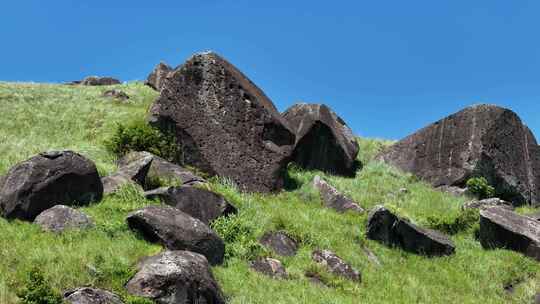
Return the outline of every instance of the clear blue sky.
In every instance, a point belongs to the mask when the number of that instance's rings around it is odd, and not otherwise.
[[[515,0],[377,1],[278,1],[217,0],[195,1],[50,0],[3,1],[0,13],[0,32],[3,42],[0,48],[0,81],[62,82],[82,78],[87,75],[115,76],[125,81],[143,79],[161,59],[172,65],[178,65],[194,52],[213,49],[236,65],[261,87],[281,110],[300,100],[328,104],[345,119],[357,134],[371,137],[400,138],[429,123],[471,104],[481,102],[498,104],[514,109],[540,138],[540,1]]]

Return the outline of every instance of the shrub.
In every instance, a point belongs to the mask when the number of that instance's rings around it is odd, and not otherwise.
[[[255,226],[248,220],[238,215],[232,215],[225,217],[221,217],[212,222],[211,225],[212,229],[223,239],[226,245],[225,248],[225,260],[232,258],[237,258],[245,260],[253,260],[265,254],[265,249],[260,245],[255,236]]]
[[[33,268],[28,274],[24,287],[19,290],[17,294],[23,304],[62,304],[62,296],[49,285],[48,281],[46,281],[42,273],[38,268]]]
[[[457,216],[453,217],[449,216],[428,217],[427,219],[429,228],[433,229],[452,235],[459,233],[459,232],[468,230],[475,227],[479,221],[480,218],[478,210],[474,209],[467,209],[460,212]]]
[[[163,133],[159,130],[151,126],[143,120],[134,120],[123,124],[119,123],[113,135],[105,144],[108,150],[120,157],[132,151],[146,151],[173,162],[182,163],[183,159],[180,146],[177,142],[176,138],[172,133],[168,134]]]
[[[468,180],[466,184],[469,192],[477,196],[481,199],[489,198],[494,196],[495,192],[494,186],[493,188],[484,177],[476,177]]]

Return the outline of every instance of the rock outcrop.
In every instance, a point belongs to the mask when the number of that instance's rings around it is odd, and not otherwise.
[[[286,110],[283,115],[296,135],[296,140],[292,159],[300,166],[306,169],[315,170],[320,170],[332,174],[348,176],[354,176],[358,165],[356,160],[359,150],[359,146],[356,139],[351,130],[341,118],[328,107],[326,105],[301,103],[293,106]]]
[[[61,233],[67,230],[77,229],[80,230],[88,229],[94,227],[94,224],[91,218],[81,211],[62,205],[57,205],[42,212],[35,218],[34,223],[40,226],[45,231],[57,233]]]
[[[398,217],[382,206],[373,207],[368,216],[367,230],[366,235],[368,239],[375,240],[389,246],[396,246],[401,248],[406,251],[418,254],[422,254],[430,257],[435,256],[452,255],[455,251],[455,247],[452,241],[446,236],[434,230],[419,227],[405,220]]]
[[[319,190],[320,197],[325,207],[334,209],[339,212],[343,212],[350,211],[358,213],[363,213],[365,210],[357,203],[351,199],[345,196],[339,192],[332,186],[325,181],[319,176],[315,176],[313,183],[314,187]]]
[[[490,199],[477,200],[466,202],[462,207],[463,210],[470,209],[480,209],[490,207],[497,206],[511,210],[515,209],[514,208],[513,205],[509,202],[496,198],[488,198]]]
[[[64,301],[69,304],[125,304],[118,295],[105,290],[87,287],[81,287],[64,293]]]
[[[42,212],[56,205],[84,205],[101,199],[103,194],[103,186],[94,163],[80,154],[70,151],[50,151],[35,156],[12,167],[0,182],[0,211],[3,217],[32,221]]]
[[[120,166],[116,172],[112,174],[101,179],[104,187],[104,193],[109,194],[113,193],[120,189],[123,186],[127,184],[135,184],[140,186],[144,186],[146,181],[147,175],[151,166],[153,159],[151,156],[145,156],[134,161],[124,166]]]
[[[355,269],[341,258],[331,251],[327,250],[317,250],[312,253],[312,258],[315,262],[325,266],[330,272],[334,274],[342,277],[352,281],[361,282],[361,276],[360,272]]]
[[[499,207],[491,207],[480,210],[480,225],[479,238],[483,247],[488,249],[497,248],[504,248],[520,252],[537,260],[540,261],[540,223],[529,217],[520,215],[507,209]]]
[[[120,90],[114,89],[110,90],[108,90],[103,93],[102,96],[106,98],[111,98],[124,101],[130,99],[129,95],[128,95],[124,92]]]
[[[152,106],[150,110],[151,115],[150,122],[163,130],[173,131],[182,150],[185,164],[193,166],[209,174],[230,178],[242,191],[257,192],[266,192],[279,190],[284,186],[286,170],[295,140],[295,136],[267,96],[237,69],[219,55],[210,52],[196,54],[185,63],[170,73],[165,80],[159,97]]]
[[[211,229],[204,223],[175,208],[168,206],[149,206],[133,212],[128,215],[127,220],[128,225],[132,230],[139,231],[148,241],[160,243],[170,250],[186,250],[195,252],[204,255],[213,266],[223,262],[225,247],[223,240]]]
[[[250,267],[255,271],[263,274],[275,279],[286,279],[288,276],[286,270],[280,261],[276,259],[270,258],[260,258],[250,263]]]
[[[150,73],[145,82],[145,84],[149,86],[155,90],[160,91],[163,85],[164,81],[164,80],[167,76],[173,69],[169,66],[166,64],[162,62],[159,63],[159,64],[155,66],[154,70]]]
[[[465,109],[424,128],[400,141],[381,154],[379,158],[405,171],[410,172],[431,183],[436,187],[444,185],[464,187],[468,179],[475,176],[485,177],[491,185],[495,187],[498,197],[516,203],[540,203],[540,149],[532,133],[513,111],[492,105],[477,105]]]
[[[143,259],[139,264],[138,271],[133,278],[132,277],[126,285],[127,292],[136,296],[147,298],[161,304],[176,304],[180,303],[191,304],[203,303],[206,304],[224,304],[225,300],[222,292],[218,284],[214,278],[207,260],[204,256],[193,252],[185,251],[166,251],[157,255]]]
[[[80,83],[80,85],[91,86],[104,86],[121,84],[122,83],[118,80],[110,77],[104,77],[90,76],[83,79]]]
[[[286,233],[282,231],[275,232],[268,232],[264,234],[260,240],[260,243],[264,246],[270,249],[279,255],[284,256],[293,256],[297,253],[298,245],[297,241],[292,238]]]

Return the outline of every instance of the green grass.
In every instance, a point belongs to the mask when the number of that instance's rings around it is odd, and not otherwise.
[[[431,259],[383,246],[364,237],[367,215],[341,214],[321,207],[320,197],[310,184],[316,173],[367,208],[383,204],[420,225],[433,225],[433,217],[452,224],[461,216],[460,207],[466,199],[454,197],[435,191],[412,176],[373,160],[374,156],[391,141],[360,139],[363,168],[355,179],[328,176],[320,172],[304,172],[291,166],[289,172],[299,185],[298,189],[271,195],[239,193],[226,179],[211,178],[210,188],[226,196],[240,211],[237,216],[217,221],[213,226],[227,241],[227,262],[222,266],[214,267],[214,273],[231,303],[529,303],[536,291],[540,290],[540,267],[538,263],[517,253],[504,250],[484,250],[474,238],[474,228],[465,225],[451,236],[457,247],[456,255]],[[132,304],[139,300],[127,296],[123,286],[133,273],[138,259],[162,250],[159,246],[147,243],[129,230],[123,218],[131,211],[154,202],[145,200],[132,188],[126,187],[117,195],[107,197],[99,203],[83,208],[96,221],[96,228],[85,232],[70,232],[59,236],[42,232],[31,223],[0,221],[0,303],[12,304],[17,302],[15,294],[32,268],[39,267],[52,287],[59,292],[83,285],[91,285],[112,290]],[[12,165],[44,150],[57,149],[74,149],[95,161],[101,174],[107,174],[115,169],[115,157],[106,150],[104,143],[113,133],[116,124],[142,116],[157,94],[139,83],[114,86],[127,92],[132,97],[127,105],[99,97],[106,88],[51,85],[0,83],[0,107],[4,110],[0,122],[0,174],[4,174]],[[302,242],[297,257],[280,258],[291,276],[289,280],[275,281],[249,270],[248,261],[257,256],[275,256],[257,244],[257,239],[268,230],[285,230]],[[331,275],[311,261],[311,251],[318,248],[332,250],[349,262],[362,273],[362,284],[355,284]],[[305,278],[306,271],[320,274],[331,288],[315,285]],[[382,263],[381,268],[370,262],[362,249],[362,245],[374,252]],[[504,285],[515,285],[513,293],[505,292]],[[409,193],[400,193],[399,188],[407,188]],[[529,207],[519,212],[532,212]]]

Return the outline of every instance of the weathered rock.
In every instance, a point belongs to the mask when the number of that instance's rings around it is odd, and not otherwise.
[[[327,250],[317,250],[312,253],[312,258],[315,262],[324,265],[332,273],[339,276],[343,277],[352,281],[361,282],[361,276],[360,272],[355,269],[341,258],[331,251]]]
[[[160,91],[163,85],[164,81],[164,80],[167,76],[173,69],[169,66],[166,64],[162,62],[160,62],[149,75],[144,83],[149,86],[155,90]]]
[[[215,232],[202,222],[175,208],[168,206],[149,206],[131,213],[127,216],[127,223],[132,230],[139,231],[148,241],[160,243],[170,250],[187,250],[199,253],[204,255],[213,266],[223,262],[225,246],[223,241]]]
[[[250,263],[250,267],[257,272],[258,272],[276,279],[285,279],[288,277],[286,271],[286,270],[280,261],[276,259],[270,258],[261,258]]]
[[[336,211],[341,212],[352,211],[358,213],[363,213],[365,210],[358,204],[356,202],[340,193],[333,187],[323,180],[318,176],[315,176],[313,183],[314,187],[319,190],[320,195],[323,203],[326,207],[335,209]]]
[[[540,211],[530,214],[526,215],[531,218],[532,218],[537,221],[540,221]]]
[[[187,169],[147,152],[131,152],[118,161],[118,165],[122,167],[147,157],[152,157],[152,163],[147,175],[146,186],[145,188],[154,183],[158,180],[176,182],[183,185],[190,185],[190,186],[207,183],[204,179],[196,175]]]
[[[114,89],[110,90],[108,90],[103,93],[102,96],[108,98],[112,98],[125,101],[126,100],[127,100],[131,97],[124,92],[120,90]]]
[[[81,287],[64,293],[64,302],[71,304],[125,304],[118,295],[105,290],[87,287]]]
[[[513,205],[509,202],[496,198],[488,198],[490,199],[478,200],[470,201],[465,203],[462,207],[463,210],[470,209],[480,209],[490,207],[497,206],[511,210],[515,209],[514,208]]]
[[[282,256],[294,256],[298,249],[298,245],[296,241],[289,236],[285,232],[281,231],[271,232],[265,233],[261,239],[260,238],[260,243],[266,247],[272,250],[276,253]]]
[[[150,122],[161,129],[174,131],[184,156],[184,163],[198,168],[207,174],[230,178],[242,191],[261,192],[276,191],[284,186],[286,170],[295,140],[295,136],[274,106],[264,93],[231,64],[217,54],[211,52],[196,54],[185,63],[170,73],[165,80],[160,96],[150,108],[151,115]]]
[[[53,151],[40,154],[18,164],[10,169],[0,185],[0,210],[3,217],[10,218],[15,218],[32,221],[42,212],[56,205],[84,205],[101,199],[103,192],[103,187],[94,163],[81,155],[71,151]]]
[[[495,248],[504,248],[520,252],[537,260],[540,261],[540,223],[529,217],[520,215],[507,209],[499,207],[491,207],[480,210],[480,227],[479,238],[483,247],[488,249]]]
[[[40,226],[43,230],[57,233],[61,233],[67,230],[76,229],[88,229],[94,227],[94,224],[91,218],[84,213],[75,209],[62,205],[57,205],[42,212],[35,218],[34,223]]]
[[[224,304],[225,300],[218,284],[213,277],[210,267],[205,257],[197,253],[186,251],[166,251],[157,255],[144,259],[139,263],[138,270],[134,277],[130,279],[126,286],[128,293],[137,296],[151,299],[157,303],[164,304],[176,304],[180,303],[191,304]]]
[[[442,192],[450,194],[454,196],[459,197],[467,194],[468,190],[469,189],[465,188],[454,186],[443,185],[436,188],[436,189]]]
[[[286,110],[283,115],[296,135],[296,141],[294,151],[292,156],[295,163],[306,169],[324,171],[328,173],[349,176],[354,176],[357,168],[357,163],[356,158],[359,151],[359,146],[356,139],[351,130],[341,118],[328,107],[326,105],[299,103]]]
[[[165,187],[145,192],[145,197],[151,199],[158,198],[168,205],[172,206],[203,222],[203,223],[208,224],[219,217],[237,213],[237,209],[222,196],[216,193],[203,189],[187,186],[183,186],[179,187]]]
[[[104,187],[104,194],[110,194],[115,192],[123,186],[130,183],[134,183],[144,187],[146,178],[152,163],[153,159],[151,156],[146,156],[123,166],[119,167],[119,169],[114,173],[101,179]]]
[[[507,109],[491,105],[477,105],[465,109],[424,128],[400,141],[378,156],[378,158],[403,170],[410,172],[431,183],[435,186],[447,185],[464,187],[468,179],[475,176],[483,176],[495,187],[497,196],[512,203],[540,202],[540,150],[532,133],[521,121],[515,113]]]
[[[455,247],[452,241],[446,236],[434,230],[419,227],[405,220],[400,218],[393,214],[387,209],[380,205],[373,208],[370,212],[368,216],[367,230],[366,234],[368,239],[375,240],[389,246],[396,246],[401,248],[406,251],[418,254],[422,254],[428,256],[437,256],[450,255],[455,252]]]
[[[104,86],[120,84],[121,83],[119,80],[109,77],[105,77],[89,76],[80,82],[80,85],[91,86]]]

